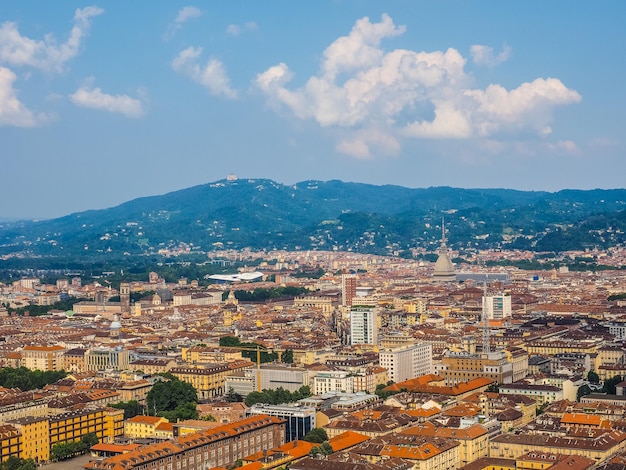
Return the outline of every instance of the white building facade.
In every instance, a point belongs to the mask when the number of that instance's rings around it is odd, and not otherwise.
[[[432,373],[433,366],[432,355],[432,345],[427,343],[420,342],[411,345],[385,349],[381,349],[379,353],[379,360],[380,366],[386,368],[388,372],[389,379],[396,383],[424,375]]]
[[[350,324],[351,328],[350,332],[351,342],[352,345],[359,344],[378,344],[378,327],[377,308],[370,306],[354,306],[350,312]]]

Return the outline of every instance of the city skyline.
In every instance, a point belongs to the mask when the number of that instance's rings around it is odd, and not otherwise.
[[[349,181],[417,187],[440,186],[540,190],[622,188],[621,170],[626,169],[620,112],[626,100],[619,78],[624,77],[624,33],[620,23],[626,8],[620,1],[603,2],[602,7],[585,2],[494,4],[483,2],[415,2],[329,1],[299,4],[288,2],[229,4],[123,2],[60,5],[29,0],[0,7],[0,137],[3,143],[3,179],[0,217],[51,218],[85,210],[107,208],[138,197],[160,194],[221,179],[233,172],[242,178],[270,178],[285,185],[309,179]]]

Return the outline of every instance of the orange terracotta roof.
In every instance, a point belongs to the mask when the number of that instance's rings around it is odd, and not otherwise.
[[[339,434],[328,440],[334,452],[341,451],[347,449],[363,442],[370,439],[368,436],[352,431],[346,431]]]
[[[423,423],[401,432],[400,434],[409,435],[416,435],[430,437],[437,437],[449,439],[472,440],[488,433],[487,429],[477,424],[471,426],[463,429],[443,427],[437,428],[431,423]]]
[[[413,460],[426,460],[436,456],[441,453],[437,447],[430,443],[424,443],[423,445],[417,446],[386,445],[385,445],[380,454],[382,455]]]
[[[137,415],[137,416],[127,419],[126,422],[133,423],[145,424],[150,425],[156,425],[166,418],[151,416]]]
[[[386,391],[395,391],[400,392],[403,388],[410,392],[425,393],[429,393],[452,396],[460,395],[492,384],[494,381],[484,377],[480,377],[467,382],[463,382],[451,387],[449,386],[444,386],[430,385],[431,382],[436,380],[432,380],[425,384],[417,382],[419,378],[393,384],[385,388]]]
[[[112,452],[120,453],[129,452],[135,450],[142,446],[139,444],[128,444],[124,445],[118,444],[98,443],[91,447],[91,451]]]
[[[561,419],[561,423],[568,424],[577,424],[584,425],[599,426],[603,420],[599,415],[586,414],[580,413],[564,413]]]
[[[239,470],[260,470],[264,468],[264,467],[263,463],[259,462],[252,462],[250,463],[239,467]],[[215,468],[210,469],[213,470],[220,470],[222,469],[227,470],[223,467],[217,467]]]
[[[284,453],[291,455],[295,459],[303,457],[307,455],[313,447],[317,446],[318,444],[308,442],[306,441],[298,440],[289,442],[279,447],[279,450]]]
[[[165,422],[161,423],[155,428],[158,431],[169,432],[173,432],[174,427],[173,423]]]

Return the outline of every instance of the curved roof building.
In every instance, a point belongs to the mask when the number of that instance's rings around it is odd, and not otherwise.
[[[434,267],[433,278],[434,282],[456,282],[456,275],[453,264],[448,253],[448,249],[446,244],[445,231],[445,226],[442,220],[442,242],[439,251],[439,255]]]

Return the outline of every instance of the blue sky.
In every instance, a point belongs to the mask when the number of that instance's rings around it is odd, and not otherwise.
[[[110,207],[137,197],[159,194],[221,179],[232,173],[242,178],[269,178],[288,184],[309,179],[350,181],[415,187],[448,186],[471,188],[490,187],[553,191],[565,188],[624,188],[626,80],[626,1],[549,1],[506,2],[468,1],[282,1],[198,2],[109,1],[104,3],[25,1],[0,4],[0,217],[49,218],[84,210]]]

